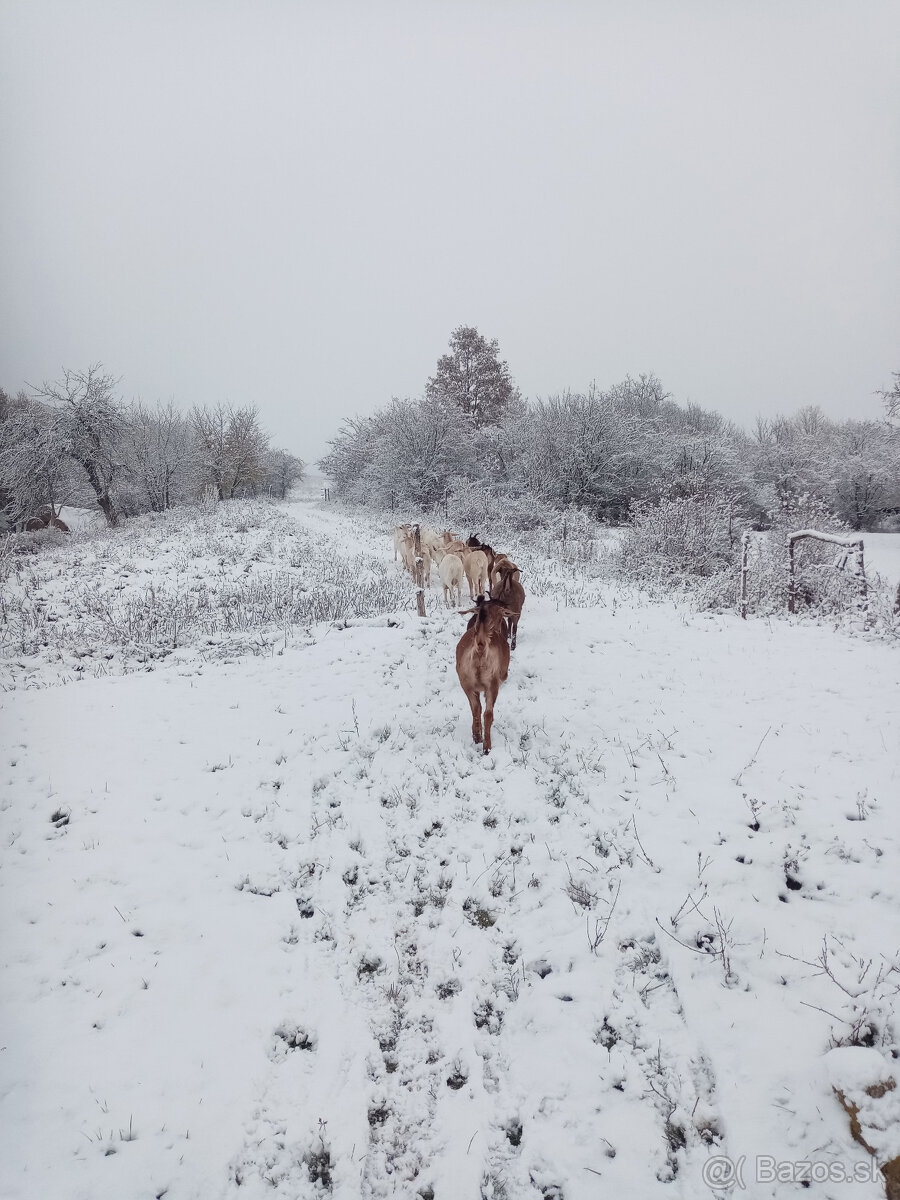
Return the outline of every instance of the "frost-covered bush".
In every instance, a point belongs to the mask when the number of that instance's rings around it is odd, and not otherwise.
[[[506,486],[487,482],[472,482],[457,478],[452,481],[446,517],[454,529],[464,535],[470,532],[478,532],[489,542],[488,530],[501,529],[505,532],[527,532],[545,528],[556,512],[555,508],[529,494],[516,494]],[[442,510],[437,510],[436,518],[442,516]]]
[[[834,514],[823,499],[805,494],[784,500],[769,512],[769,528],[752,536],[748,578],[748,605],[752,612],[782,612],[787,609],[789,586],[788,534],[808,529],[836,536],[852,538],[850,528]],[[853,570],[853,559],[846,556],[839,546],[808,539],[794,543],[795,584],[798,610],[815,610],[820,613],[841,613],[855,610],[860,591]]]
[[[701,606],[715,608],[734,604],[741,531],[735,500],[727,492],[713,492],[708,494],[688,496],[667,494],[657,502],[639,501],[632,506],[632,523],[615,552],[615,563],[622,576],[645,587],[661,587],[692,592]]]

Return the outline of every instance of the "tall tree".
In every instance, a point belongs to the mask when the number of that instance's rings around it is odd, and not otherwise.
[[[266,477],[266,487],[270,494],[281,500],[286,499],[292,487],[303,480],[305,463],[299,458],[282,449],[276,449],[268,452],[265,459]]]
[[[255,406],[234,407],[220,403],[213,408],[201,407],[192,409],[191,419],[198,445],[203,481],[215,487],[220,501],[242,494],[254,494],[266,478],[266,457],[269,449],[268,438],[260,426],[259,413]]]
[[[439,358],[435,375],[428,380],[426,390],[428,397],[460,408],[473,422],[476,428],[497,422],[512,402],[519,398],[519,393],[510,375],[507,363],[499,359],[499,346],[496,339],[489,342],[474,327],[460,326],[450,335],[450,353]]]
[[[17,525],[36,515],[40,507],[49,505],[53,515],[58,516],[60,507],[80,490],[75,474],[77,469],[68,452],[60,414],[40,402],[21,394],[7,406],[7,419],[0,421],[0,487],[2,494],[2,505],[10,522]]]
[[[893,378],[893,384],[890,390],[883,389],[878,392],[884,402],[885,410],[885,414],[888,420],[900,419],[900,372],[892,372]]]
[[[192,425],[176,408],[170,400],[164,407],[159,402],[153,410],[139,402],[131,405],[124,440],[128,473],[143,505],[148,505],[152,511],[161,512],[189,496],[197,467],[195,440]]]
[[[66,450],[84,470],[109,526],[117,526],[120,514],[113,497],[114,487],[123,469],[121,441],[125,423],[125,408],[115,393],[119,381],[104,372],[102,364],[96,363],[81,371],[65,370],[62,382],[45,383],[35,393],[56,408],[61,424]]]

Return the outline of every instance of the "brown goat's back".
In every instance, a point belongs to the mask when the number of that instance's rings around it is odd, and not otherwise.
[[[476,602],[476,611],[457,647],[456,656],[456,668],[460,683],[469,701],[473,720],[473,740],[477,743],[483,742],[485,755],[490,751],[494,707],[499,689],[508,676],[510,654],[504,606],[499,602],[479,596]],[[482,735],[481,695],[485,701],[483,729]]]

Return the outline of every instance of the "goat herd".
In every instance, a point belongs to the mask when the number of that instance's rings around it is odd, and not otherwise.
[[[445,605],[461,604],[462,581],[465,576],[474,607],[459,613],[471,617],[456,650],[456,667],[459,680],[471,707],[473,741],[482,744],[485,755],[490,751],[494,706],[500,686],[507,678],[511,651],[516,645],[518,624],[525,598],[518,567],[506,554],[498,553],[472,534],[465,543],[449,530],[439,534],[425,527],[406,524],[394,528],[395,562],[398,556],[415,581],[421,576],[423,586],[431,587],[431,563],[436,564],[443,587]],[[484,697],[483,732],[481,704],[482,693]]]

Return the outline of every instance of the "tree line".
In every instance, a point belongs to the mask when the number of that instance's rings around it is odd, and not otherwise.
[[[807,497],[814,498],[852,529],[871,529],[900,513],[900,430],[889,418],[900,415],[900,375],[889,392],[883,392],[886,419],[831,421],[817,407],[807,407],[792,415],[758,419],[750,431],[699,404],[678,405],[653,373],[628,378],[603,390],[594,384],[584,392],[567,391],[530,402],[523,400],[495,343],[485,340],[475,328],[462,326],[450,338],[450,353],[441,357],[420,398],[395,399],[374,414],[347,419],[320,464],[340,495],[353,502],[425,510],[477,486],[524,508],[535,502],[579,507],[605,523],[626,522],[635,505],[676,498],[727,494],[734,510],[762,528],[772,521],[772,514]]]
[[[123,517],[147,511],[161,512],[173,506],[213,494],[218,499],[266,494],[283,499],[303,474],[304,462],[287,451],[272,446],[255,406],[197,406],[183,413],[172,402],[150,406],[140,402],[126,404],[118,394],[118,381],[97,363],[82,371],[65,371],[62,379],[12,397],[0,388],[0,508],[9,526],[19,527],[42,507],[49,507],[55,516],[64,505],[86,506],[96,503],[112,527]]]

